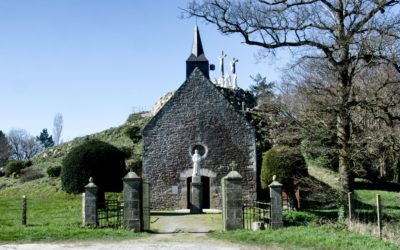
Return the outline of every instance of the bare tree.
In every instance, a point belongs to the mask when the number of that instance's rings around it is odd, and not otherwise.
[[[60,143],[62,130],[63,128],[63,117],[61,113],[57,113],[54,118],[53,125],[53,133],[54,141],[55,145],[59,145]]]
[[[222,33],[231,34],[236,33],[241,35],[247,44],[254,45],[265,48],[268,53],[280,48],[289,48],[303,58],[318,59],[323,59],[329,62],[329,67],[333,72],[337,83],[338,109],[336,125],[337,140],[339,151],[339,172],[342,186],[344,191],[351,191],[351,143],[352,139],[351,122],[351,109],[359,104],[354,89],[354,79],[363,68],[381,64],[390,64],[400,71],[399,63],[400,47],[400,14],[396,6],[400,0],[253,0],[239,1],[217,0],[205,0],[200,3],[193,1],[189,3],[185,11],[190,16],[196,16],[208,22],[215,24]]]
[[[6,165],[10,156],[10,151],[7,138],[6,137],[4,133],[0,130],[0,167],[2,167]]]
[[[11,159],[16,160],[27,160],[37,154],[41,151],[41,147],[39,143],[37,142],[35,137],[29,134],[26,130],[20,129],[12,129],[8,134],[7,138],[8,140],[9,145],[11,154]]]

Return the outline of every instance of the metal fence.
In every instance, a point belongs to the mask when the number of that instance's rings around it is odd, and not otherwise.
[[[117,228],[122,226],[123,220],[124,206],[123,201],[115,200],[105,200],[105,204],[99,204],[97,211],[97,223],[99,227],[112,227]]]
[[[252,202],[244,203],[243,208],[243,223],[244,229],[251,230],[254,222],[260,222],[266,227],[267,224],[269,224],[270,218],[270,204],[269,202],[261,201],[250,201]]]

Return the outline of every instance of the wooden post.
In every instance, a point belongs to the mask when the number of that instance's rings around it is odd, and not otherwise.
[[[27,199],[26,195],[23,195],[22,200],[22,225],[26,225],[26,220],[27,220],[26,216],[27,208],[27,201],[26,197]]]
[[[354,197],[352,192],[349,192],[348,195],[348,216],[350,223],[354,218]]]
[[[382,239],[382,231],[381,218],[381,214],[380,199],[380,195],[378,194],[376,194],[377,211],[378,228],[379,232],[379,238]]]

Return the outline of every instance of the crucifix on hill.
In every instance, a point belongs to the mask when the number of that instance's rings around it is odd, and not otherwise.
[[[227,55],[222,51],[221,55],[218,57],[220,62],[221,75],[221,79],[225,80],[223,79],[225,79],[224,76],[224,59]]]

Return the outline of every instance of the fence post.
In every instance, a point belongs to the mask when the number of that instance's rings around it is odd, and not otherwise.
[[[23,195],[22,200],[22,225],[26,225],[26,220],[27,220],[26,216],[27,210],[27,199],[26,195]]]
[[[221,179],[222,194],[223,220],[223,230],[225,231],[230,230],[243,229],[243,210],[242,187],[242,176],[238,172],[233,170],[226,176]]]
[[[276,182],[276,177],[274,174],[273,178],[273,182],[269,185],[270,189],[271,206],[270,213],[271,216],[270,221],[271,229],[277,229],[283,227],[282,208],[282,184],[280,184],[277,180]]]
[[[84,210],[83,221],[83,225],[97,225],[97,200],[98,186],[93,182],[93,178],[91,177],[90,176],[89,183],[89,184],[85,186],[85,192],[84,199],[85,199],[84,203],[84,207],[83,212]]]
[[[354,218],[354,196],[352,192],[349,192],[348,195],[348,205],[349,221],[351,222]]]
[[[382,233],[381,216],[381,212],[380,199],[380,195],[378,194],[376,194],[377,211],[378,228],[379,232],[379,238],[382,239]]]
[[[123,178],[124,198],[124,215],[123,224],[125,228],[134,230],[136,232],[142,232],[143,228],[142,201],[142,178],[132,171],[131,171]]]

